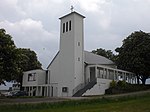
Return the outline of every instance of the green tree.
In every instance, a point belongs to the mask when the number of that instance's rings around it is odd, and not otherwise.
[[[139,84],[139,78],[142,82],[142,84],[145,84],[147,78],[148,79],[150,76],[150,34],[142,31],[136,31],[130,35],[125,39],[123,40],[123,44],[120,48],[116,48],[116,52],[118,52],[118,55],[116,59],[117,64],[118,68],[120,68],[129,71],[134,72],[136,74]]]
[[[18,54],[19,54],[17,63],[20,71],[18,75],[18,77],[16,77],[17,82],[21,82],[20,83],[22,87],[22,80],[23,72],[26,71],[32,70],[35,69],[42,69],[42,67],[40,66],[42,66],[40,62],[38,61],[37,56],[35,52],[29,49],[22,48],[18,48],[20,49],[17,49]]]
[[[22,80],[23,72],[26,71],[36,69],[42,69],[41,64],[38,60],[35,52],[29,49],[19,48],[16,47],[12,38],[9,34],[6,34],[6,31],[4,29],[0,29],[0,85],[3,84],[5,84],[4,81],[10,82],[11,81],[16,81],[22,84]]]
[[[18,56],[17,52],[16,47],[13,40],[12,41],[12,37],[8,34],[5,33],[7,32],[3,29],[0,29],[0,85],[3,84],[5,84],[4,81],[8,81],[8,82],[12,80],[15,80],[16,76],[17,73],[18,75],[19,71],[16,61],[18,57]]]
[[[100,48],[96,50],[91,51],[93,52],[92,53],[103,56],[115,62],[115,54],[112,54],[114,53],[110,50],[107,50]]]
[[[37,54],[33,51],[29,49],[21,48],[19,48],[17,49],[20,55],[19,56],[19,67],[24,71],[26,71],[36,69],[41,69],[41,64],[38,60],[37,58]]]

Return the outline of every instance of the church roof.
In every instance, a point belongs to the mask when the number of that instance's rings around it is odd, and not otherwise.
[[[95,64],[108,65],[113,65],[116,64],[112,61],[102,56],[98,55],[95,54],[87,51],[84,51],[85,58],[84,62],[88,64]]]
[[[85,55],[84,61],[85,63],[90,64],[104,65],[113,65],[116,64],[112,61],[102,56],[98,55],[95,54],[87,51],[84,51],[84,57]],[[47,68],[51,67],[50,66],[58,55],[59,55],[59,52],[57,52],[57,53],[51,62],[48,66]]]
[[[86,17],[74,11],[70,13],[59,18],[60,19],[61,19],[72,14],[76,14],[84,18]]]
[[[57,56],[58,56],[59,52],[59,50],[57,53],[50,63],[47,68],[49,68]]]

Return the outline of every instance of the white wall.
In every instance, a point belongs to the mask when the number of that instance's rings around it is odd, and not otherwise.
[[[60,96],[60,94],[57,94],[61,92],[60,88],[59,85],[60,87],[60,82],[62,79],[60,75],[59,64],[59,54],[57,55],[56,56],[51,64],[48,69],[50,73],[50,85],[54,88],[53,92],[53,96]]]
[[[40,85],[45,84],[46,78],[46,71],[42,70],[40,70],[37,72],[38,76],[38,85]]]
[[[59,54],[55,58],[52,63],[49,67],[48,70],[50,71],[50,75],[51,79],[50,82],[53,83],[57,83],[58,85],[58,96],[72,96],[73,90],[75,87],[81,83],[83,83],[83,79],[84,69],[83,70],[84,65],[83,46],[83,17],[73,12],[62,18],[60,18],[60,49]],[[71,31],[69,31],[69,25],[68,26],[68,31],[63,33],[63,22],[66,25],[66,21],[69,24],[69,21],[71,21]],[[68,93],[62,92],[62,87],[68,87]],[[78,45],[78,43],[79,41],[80,45]],[[65,29],[66,29],[66,27],[65,25]],[[80,60],[77,59],[80,58]]]
[[[23,86],[34,86],[38,85],[45,84],[45,79],[46,71],[44,70],[33,70],[25,72],[23,74]],[[33,74],[31,73],[35,73],[35,81],[28,81],[28,74]]]
[[[74,39],[75,53],[75,87],[84,82],[84,24],[83,17],[82,17],[79,15],[75,14],[74,17],[74,37],[75,41]],[[81,45],[78,45],[78,41],[80,44]],[[80,60],[77,59],[80,58]]]
[[[75,59],[74,55],[75,51],[74,53],[74,33],[73,29],[74,23],[73,24],[74,19],[72,15],[68,16],[67,16],[61,19],[61,27],[60,31],[61,29],[60,38],[60,50],[59,67],[61,80],[59,82],[60,86],[59,87],[60,91],[59,94],[60,96],[64,95],[62,92],[62,87],[68,87],[69,90],[67,94],[66,95],[67,96],[69,96],[67,95],[72,96],[72,90],[74,87],[74,77],[75,73],[74,66],[74,57]],[[72,27],[71,31],[66,32],[65,30],[65,33],[62,32],[63,24],[64,23],[69,22],[71,19]]]
[[[112,80],[107,79],[103,79],[97,78],[97,83],[98,84],[94,85],[94,87],[89,90],[88,90],[81,96],[92,95],[101,95],[105,94],[105,90],[109,88],[110,83]]]
[[[72,13],[62,18],[61,19],[60,44],[59,64],[59,72],[61,80],[60,80],[58,85],[59,91],[58,90],[60,96],[71,96],[73,95],[72,92],[75,87],[81,83],[82,83],[83,79],[83,60],[84,62],[83,55],[83,17],[75,13]],[[71,31],[70,31],[63,33],[63,23],[69,22],[70,20],[71,22]],[[62,87],[68,87],[68,93],[63,93],[62,91]],[[80,46],[78,46],[78,42],[80,42]],[[80,61],[78,61],[78,58],[80,58]]]
[[[61,79],[59,69],[59,54],[58,54],[53,61],[49,67],[50,68],[46,68],[50,71],[50,83],[58,83]]]

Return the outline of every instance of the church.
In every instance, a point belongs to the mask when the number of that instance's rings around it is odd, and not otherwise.
[[[113,80],[117,81],[120,80],[124,80],[128,82],[129,83],[137,83],[137,81],[134,73],[118,69],[114,62],[102,56],[100,56],[84,50],[84,20],[85,16],[82,15],[77,12],[73,11],[72,12],[59,18],[60,20],[60,41],[59,50],[49,65],[48,64],[47,70],[33,70],[24,72],[23,77],[23,87],[25,91],[27,91],[29,96],[36,96],[59,97],[77,97],[89,95],[100,95],[105,94],[105,90],[110,87],[109,86],[110,82]]]

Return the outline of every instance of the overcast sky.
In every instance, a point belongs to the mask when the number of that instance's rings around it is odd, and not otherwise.
[[[17,47],[25,48],[29,48],[37,53],[38,58],[42,64],[44,69],[46,68],[55,55],[59,49],[59,41],[60,35],[59,31],[60,26],[60,22],[58,18],[66,14],[70,13],[70,6],[73,5],[75,11],[85,16],[84,32],[84,36],[85,50],[91,51],[91,50],[99,48],[103,48],[109,50],[109,49],[114,51],[115,48],[122,45],[122,40],[132,33],[132,32],[141,30],[145,32],[150,32],[150,13],[149,15],[150,7],[150,0],[0,0],[0,28],[4,28],[7,32],[12,35],[14,41]]]

